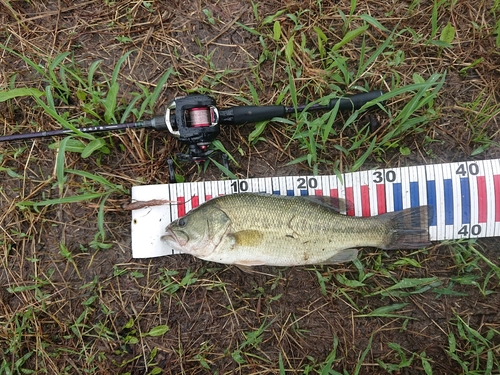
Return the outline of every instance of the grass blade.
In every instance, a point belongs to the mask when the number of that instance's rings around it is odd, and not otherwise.
[[[369,26],[368,25],[364,25],[364,26],[358,28],[354,30],[347,32],[343,39],[339,42],[333,46],[332,51],[336,51],[343,47],[343,46],[351,41],[363,33],[367,30]]]
[[[64,186],[65,157],[66,147],[68,143],[71,139],[71,137],[66,137],[60,142],[59,146],[56,159],[56,173],[59,195],[62,195]]]
[[[36,208],[46,206],[64,204],[71,203],[75,203],[92,200],[93,199],[100,198],[107,193],[90,193],[78,195],[63,197],[62,198],[50,199],[38,202],[29,201],[25,201],[17,203],[16,206],[20,208],[31,207]]]
[[[45,93],[37,89],[31,88],[15,88],[17,89],[13,89],[4,91],[0,91],[0,102],[3,102],[14,98],[27,96],[31,96],[39,98],[39,97],[44,95]]]

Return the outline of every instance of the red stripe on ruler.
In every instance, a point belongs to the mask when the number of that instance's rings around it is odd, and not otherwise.
[[[349,209],[348,207],[347,215],[354,216],[355,211],[354,208],[354,200],[353,187],[346,187],[345,190],[346,198],[347,202]]]
[[[323,196],[323,193],[322,189],[316,189],[315,191],[315,195],[318,196]]]
[[[212,195],[206,195],[205,198],[206,201],[210,200],[211,198],[212,200]]]
[[[192,196],[192,208],[195,208],[199,206],[199,196],[195,195],[196,196]]]
[[[338,189],[330,189],[330,197],[334,198],[338,198]]]
[[[385,185],[381,184],[377,184],[376,187],[377,202],[378,214],[382,214],[386,212],[386,200],[385,189]]]
[[[363,217],[371,216],[370,203],[369,187],[366,185],[362,185],[361,188],[361,195],[362,215]]]
[[[500,175],[495,175],[493,176],[494,180],[495,200],[495,222],[500,222]]]
[[[185,203],[185,197],[178,197],[177,200],[177,204],[178,216],[181,217],[185,215],[186,214]]]
[[[478,176],[477,178],[478,200],[478,222],[481,223],[486,223],[487,219],[487,194],[485,176]]]

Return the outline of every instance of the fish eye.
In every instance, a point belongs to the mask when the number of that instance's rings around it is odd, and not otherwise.
[[[180,227],[184,227],[186,225],[187,221],[185,218],[180,218],[178,221],[179,228]]]

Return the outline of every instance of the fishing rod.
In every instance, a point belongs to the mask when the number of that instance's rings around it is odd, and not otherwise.
[[[220,125],[240,125],[270,120],[276,117],[284,117],[289,114],[306,110],[310,111],[331,110],[337,106],[340,111],[353,111],[359,109],[365,104],[381,96],[384,92],[377,90],[330,100],[327,105],[318,104],[291,106],[276,105],[266,106],[238,106],[222,109],[218,109],[215,101],[212,97],[201,94],[193,94],[174,99],[168,106],[164,115],[158,115],[149,120],[125,123],[76,128],[76,132],[70,129],[64,129],[0,136],[0,142],[7,142],[19,140],[29,140],[38,138],[72,134],[105,132],[132,129],[151,128],[159,131],[168,130],[171,135],[189,146],[188,154],[176,154],[180,161],[193,161],[198,163],[206,160],[214,150],[209,150],[210,144],[216,139],[220,132]]]

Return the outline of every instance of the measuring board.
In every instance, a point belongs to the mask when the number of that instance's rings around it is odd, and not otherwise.
[[[138,186],[132,187],[132,201],[146,201],[154,199],[168,200],[174,203],[137,209],[132,212],[132,249],[134,258],[142,258],[169,255],[177,253],[160,240],[169,223],[213,197],[242,192],[259,192],[295,196],[328,196],[342,198],[352,202],[346,215],[371,216],[417,206],[426,205],[431,206],[432,216],[429,221],[430,241],[440,240],[500,236],[500,159],[489,160],[427,165],[353,172],[340,175],[316,176],[292,176],[156,185]]]

